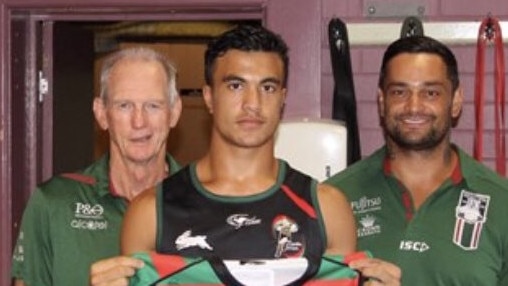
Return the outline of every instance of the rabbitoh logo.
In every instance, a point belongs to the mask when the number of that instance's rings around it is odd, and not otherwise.
[[[180,250],[192,247],[199,247],[199,248],[208,250],[212,251],[213,249],[206,241],[207,237],[206,235],[202,235],[192,236],[192,234],[191,230],[187,230],[179,236],[177,238],[175,241],[176,246],[177,250]]]

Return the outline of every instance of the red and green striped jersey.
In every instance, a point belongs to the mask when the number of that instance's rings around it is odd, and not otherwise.
[[[257,260],[232,260],[206,259],[201,257],[193,258],[150,252],[152,253],[138,253],[133,256],[142,260],[146,264],[130,279],[130,286],[163,285],[213,286],[226,285],[261,285],[265,286],[276,285],[334,286],[350,286],[361,285],[362,278],[356,270],[348,267],[348,263],[354,260],[369,257],[370,253],[360,252],[345,256],[335,255],[326,255],[322,257],[318,266],[312,265],[304,258],[269,259]],[[313,268],[317,269],[309,271]]]

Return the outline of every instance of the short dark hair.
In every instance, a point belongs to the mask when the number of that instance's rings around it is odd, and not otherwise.
[[[207,85],[212,85],[212,75],[215,62],[217,58],[222,56],[229,50],[234,49],[242,51],[276,52],[280,57],[284,66],[284,71],[283,86],[285,87],[287,83],[289,59],[288,56],[288,47],[282,38],[277,34],[261,26],[245,25],[240,25],[226,32],[209,42],[205,55],[205,81]]]
[[[413,36],[401,38],[390,44],[384,54],[382,62],[378,84],[378,87],[382,89],[386,75],[387,66],[390,60],[396,56],[403,53],[426,53],[436,55],[440,57],[446,65],[448,78],[452,84],[452,90],[455,92],[459,85],[458,67],[456,59],[452,51],[444,44],[432,38],[425,36]]]

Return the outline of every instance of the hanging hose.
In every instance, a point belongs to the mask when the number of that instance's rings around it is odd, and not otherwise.
[[[475,130],[474,158],[479,161],[483,161],[484,105],[485,98],[484,89],[485,59],[485,52],[488,42],[494,42],[495,61],[494,70],[495,98],[494,102],[495,130],[494,138],[495,144],[495,162],[496,170],[501,176],[506,176],[505,123],[505,74],[504,57],[501,28],[497,19],[489,17],[483,20],[480,26],[477,44],[476,67],[475,90],[475,117],[476,121]]]

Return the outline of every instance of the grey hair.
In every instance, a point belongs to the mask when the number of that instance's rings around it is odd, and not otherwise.
[[[178,92],[176,88],[176,69],[167,57],[152,49],[145,47],[134,47],[120,50],[107,57],[103,63],[101,68],[100,79],[100,97],[107,103],[108,91],[108,83],[111,71],[116,64],[121,61],[127,59],[137,59],[157,62],[161,64],[166,74],[168,91],[168,97],[170,105],[173,105],[178,96]]]

